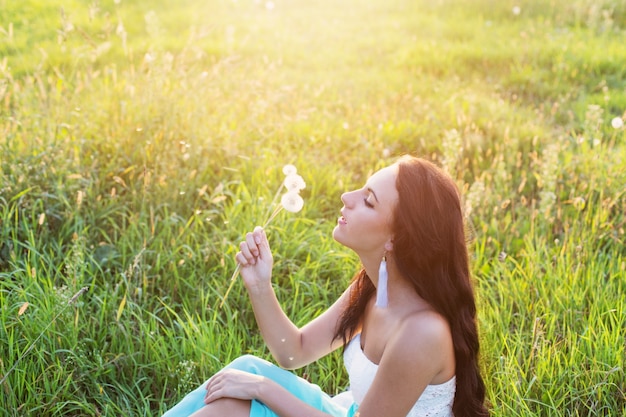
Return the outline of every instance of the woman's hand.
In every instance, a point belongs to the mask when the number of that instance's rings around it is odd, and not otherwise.
[[[261,227],[257,226],[254,231],[246,234],[246,239],[240,245],[240,251],[236,254],[235,258],[240,267],[240,272],[246,286],[249,291],[265,288],[270,285],[271,276],[273,264],[273,258],[265,232]]]
[[[262,376],[234,369],[223,369],[208,380],[206,388],[207,392],[204,401],[206,405],[221,398],[230,398],[244,400],[251,400],[259,398],[260,387],[266,379]]]

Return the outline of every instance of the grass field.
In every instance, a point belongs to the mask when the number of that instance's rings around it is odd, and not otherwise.
[[[370,173],[405,153],[427,157],[447,168],[464,192],[479,309],[482,365],[494,416],[626,416],[626,130],[618,123],[626,117],[626,4],[620,0],[390,0],[298,1],[208,0],[152,1],[0,0],[0,379],[0,414],[8,416],[157,416],[227,362],[246,352],[268,357],[241,284],[237,282],[222,309],[217,309],[235,266],[233,256],[241,236],[263,220],[282,177],[282,165],[292,162],[307,182],[304,211],[279,215],[268,229],[275,256],[274,286],[286,312],[300,325],[319,314],[339,295],[358,266],[358,260],[329,236],[341,207],[340,192],[361,185]],[[344,389],[347,380],[339,352],[298,371],[332,394]]]

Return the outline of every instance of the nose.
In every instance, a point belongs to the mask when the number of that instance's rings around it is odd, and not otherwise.
[[[350,191],[352,192],[344,192],[341,196],[341,201],[343,202],[344,206],[348,207],[350,205],[353,200],[351,197],[354,193],[354,191]]]

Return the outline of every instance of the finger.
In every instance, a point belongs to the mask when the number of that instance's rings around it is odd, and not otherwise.
[[[218,375],[218,373],[216,373],[207,380],[206,383],[205,389],[208,391],[212,385],[213,384],[214,384]]]
[[[216,390],[218,390],[220,384],[220,380],[219,373],[214,375],[207,381],[205,399],[205,403],[210,397],[215,395]]]
[[[259,241],[258,248],[259,246],[259,257],[263,259],[271,259],[271,251],[265,230],[258,226],[255,230],[255,234]]]
[[[260,226],[256,226],[253,232],[254,239],[256,244],[258,245],[261,244],[264,239],[264,229]]]
[[[250,249],[247,241],[242,241],[239,246],[241,255],[245,258],[246,262],[244,263],[248,264],[249,263],[254,264],[255,262],[255,257],[252,253]]]
[[[258,257],[259,255],[258,245],[260,242],[259,238],[253,233],[250,232],[246,234],[246,241],[251,252],[254,257]]]
[[[210,388],[205,395],[204,400],[205,404],[207,404],[220,398],[223,397],[221,387],[222,386],[218,384],[214,384]]]
[[[236,263],[243,267],[248,265],[248,262],[244,255],[243,256],[242,252],[238,252],[235,256]]]

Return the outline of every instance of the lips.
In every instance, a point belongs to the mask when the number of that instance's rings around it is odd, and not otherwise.
[[[339,223],[337,224],[343,225],[347,224],[347,220],[346,219],[343,215],[343,210],[342,213],[340,217],[339,217],[337,222]]]

